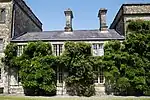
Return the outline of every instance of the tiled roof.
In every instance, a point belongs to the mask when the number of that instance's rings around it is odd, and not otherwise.
[[[122,36],[119,34],[113,29],[110,29],[106,32],[102,32],[98,30],[75,30],[72,32],[57,31],[53,31],[37,32],[29,32],[22,35],[16,38],[14,38],[10,41],[17,42],[35,41],[41,40],[42,41],[87,41],[92,40],[90,41],[95,40],[115,40],[113,39],[123,40],[124,38],[124,36]]]

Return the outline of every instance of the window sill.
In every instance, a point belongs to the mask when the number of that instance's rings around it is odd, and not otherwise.
[[[104,86],[104,83],[94,83],[95,86]]]

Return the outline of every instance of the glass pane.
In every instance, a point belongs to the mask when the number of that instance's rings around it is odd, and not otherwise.
[[[57,45],[55,43],[53,46],[53,52],[56,57],[57,55]]]
[[[97,49],[97,44],[93,44],[93,49]]]
[[[104,70],[100,69],[100,73],[99,77],[100,79],[100,83],[104,83],[104,76],[103,71]]]
[[[5,9],[1,9],[0,21],[4,22],[5,20]]]
[[[0,69],[0,80],[1,78],[1,67]]]
[[[0,39],[0,52],[4,51],[3,50],[3,39]]]
[[[60,44],[59,47],[59,55],[63,54],[62,53],[62,46],[64,45]]]
[[[103,49],[103,44],[99,44],[99,49]]]
[[[59,75],[58,77],[59,79],[58,78],[59,82],[59,83],[63,83],[63,71],[62,67],[59,67],[58,74]]]

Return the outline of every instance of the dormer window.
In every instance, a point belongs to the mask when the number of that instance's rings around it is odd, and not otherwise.
[[[5,23],[6,13],[6,12],[5,8],[1,8],[0,11],[0,23]]]

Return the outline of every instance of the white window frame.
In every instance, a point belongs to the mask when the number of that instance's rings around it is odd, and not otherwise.
[[[105,79],[103,69],[101,67],[100,71],[98,70],[97,69],[98,72],[96,78],[98,79],[94,80],[94,84],[104,84],[105,83]]]
[[[3,51],[4,43],[2,38],[0,38],[0,53],[4,52]]]
[[[21,56],[23,54],[24,50],[24,49],[26,45],[17,45],[17,56]]]
[[[93,52],[93,56],[103,56],[104,54],[104,43],[93,43],[92,46]],[[102,53],[102,54],[101,55],[101,53]]]
[[[53,54],[56,56],[60,56],[62,54],[63,50],[63,44],[53,44]]]

